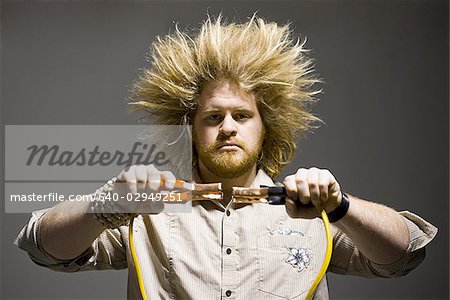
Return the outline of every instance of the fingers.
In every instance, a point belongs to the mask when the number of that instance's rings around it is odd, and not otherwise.
[[[316,168],[311,168],[309,172],[307,174],[308,185],[310,197],[310,201],[312,202],[314,206],[319,207],[320,205],[320,189],[318,184],[319,178],[319,170]]]
[[[163,188],[167,189],[168,190],[173,190],[175,189],[176,179],[173,173],[169,171],[163,171],[159,174],[161,174],[161,179],[163,182]]]
[[[157,192],[163,189],[169,190],[173,190],[175,186],[176,179],[172,172],[168,171],[160,171],[153,165],[134,165],[123,169],[117,178],[119,182],[126,185],[127,189],[127,192],[134,194],[137,193],[148,193]]]
[[[136,191],[137,193],[141,193],[145,191],[147,179],[147,174],[145,168],[140,167],[142,166],[137,166],[136,168],[135,166],[136,184]]]
[[[142,166],[145,168],[147,176],[147,185],[148,191],[149,193],[154,192],[156,192],[160,190],[161,182],[161,177],[160,172],[157,168],[152,165],[148,165],[150,166]]]
[[[298,199],[301,204],[306,205],[313,205],[319,208],[324,208],[328,211],[330,208],[335,207],[338,202],[337,198],[340,193],[340,187],[336,180],[329,170],[323,169],[319,169],[314,167],[309,169],[301,168],[293,175],[287,176],[284,181],[284,186],[285,184],[287,194],[290,199]],[[287,202],[286,207],[292,212],[292,203]],[[297,209],[298,214],[302,215],[303,218],[306,214],[306,211],[301,212]],[[303,211],[306,207],[302,207]]]
[[[331,182],[331,178],[332,176],[330,172],[319,172],[317,182],[318,180],[318,186],[319,192],[318,190],[319,202],[324,204],[327,200],[329,195],[329,189]]]

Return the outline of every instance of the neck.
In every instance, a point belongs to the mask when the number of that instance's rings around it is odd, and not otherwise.
[[[200,178],[203,183],[222,183],[223,199],[225,206],[231,200],[232,188],[235,187],[248,187],[252,184],[256,177],[257,171],[256,164],[251,167],[247,172],[238,177],[228,178],[224,178],[220,177],[208,170],[200,161],[198,165],[198,170]]]

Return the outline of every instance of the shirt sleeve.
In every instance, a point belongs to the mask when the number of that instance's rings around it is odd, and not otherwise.
[[[86,251],[74,259],[68,260],[62,260],[54,257],[48,253],[43,249],[41,241],[40,226],[43,216],[47,210],[34,211],[29,221],[20,232],[14,243],[18,247],[27,252],[31,259],[37,264],[48,268],[55,271],[72,272],[88,270],[123,269],[127,267],[126,252],[125,246],[122,239],[120,231],[116,229],[113,230],[107,229],[100,234]]]
[[[425,257],[425,246],[436,236],[438,229],[420,217],[408,211],[399,212],[403,217],[408,227],[410,240],[408,248],[405,254],[398,260],[392,264],[384,265],[378,264],[367,259],[356,247],[347,235],[334,226],[332,228],[334,238],[333,239],[334,246],[332,260],[330,266],[330,271],[339,274],[347,274],[368,277],[399,277],[407,274],[421,263]]]

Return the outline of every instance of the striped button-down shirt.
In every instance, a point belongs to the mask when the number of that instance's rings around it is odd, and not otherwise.
[[[323,222],[319,219],[307,220],[289,218],[283,206],[273,206],[262,204],[236,204],[231,202],[225,207],[221,202],[203,201],[193,203],[191,213],[161,213],[157,215],[139,215],[134,222],[134,242],[143,277],[146,293],[150,299],[304,299],[323,262],[326,244]],[[39,227],[43,211],[34,212],[31,219],[18,236],[16,244],[28,252],[33,260],[54,270],[68,272],[98,269],[129,269],[128,299],[141,299],[134,263],[130,255],[128,228],[124,226],[118,229],[104,231],[81,256],[69,261],[55,259],[43,250],[40,239]],[[410,245],[406,254],[398,261],[390,265],[379,265],[366,259],[343,232],[332,226],[334,246],[332,260],[328,271],[370,277],[376,276],[391,277],[404,275],[419,264],[425,255],[424,247],[436,234],[437,228],[410,212],[402,212],[410,232]],[[252,186],[257,188],[260,184],[271,186],[275,183],[260,169]],[[327,281],[324,277],[314,296],[315,299],[328,299]]]

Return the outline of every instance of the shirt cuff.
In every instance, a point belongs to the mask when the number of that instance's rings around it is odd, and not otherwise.
[[[391,264],[383,265],[370,261],[369,266],[378,276],[385,277],[399,277],[407,274],[421,263],[425,257],[425,246],[430,242],[431,242],[436,235],[438,230],[437,228],[420,217],[408,211],[400,212],[404,219],[409,231],[409,236],[410,240],[408,248],[404,255],[397,261]]]
[[[42,210],[31,213],[33,214],[28,224],[24,227],[15,241],[14,244],[26,251],[31,259],[37,264],[51,269],[56,271],[75,272],[79,270],[89,259],[93,255],[93,251],[91,247],[89,248],[83,253],[77,257],[69,260],[58,259],[47,252],[42,246],[41,233],[41,225],[42,219],[47,210]]]

